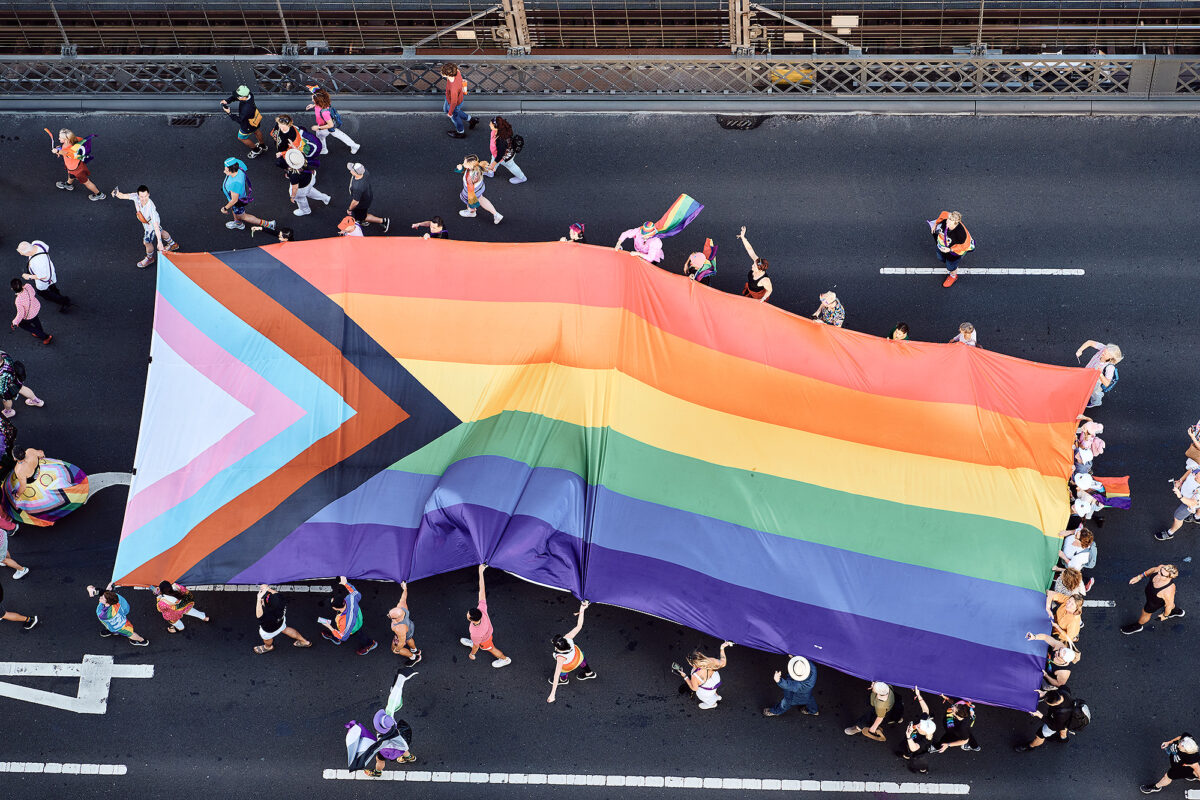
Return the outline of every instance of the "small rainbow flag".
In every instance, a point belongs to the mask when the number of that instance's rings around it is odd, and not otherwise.
[[[705,207],[686,194],[681,194],[662,217],[656,223],[660,238],[672,236],[683,230]]]
[[[1094,479],[1101,484],[1104,490],[1101,502],[1108,507],[1123,509],[1131,509],[1131,498],[1128,484],[1129,476],[1108,478],[1098,477]]]

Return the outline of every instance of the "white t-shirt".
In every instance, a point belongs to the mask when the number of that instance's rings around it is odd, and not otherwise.
[[[156,223],[161,225],[161,221],[154,203],[151,199],[147,198],[145,204],[141,204],[139,195],[135,192],[130,198],[133,202],[136,209],[147,222],[142,222],[145,232],[154,232]]]
[[[1086,548],[1082,548],[1077,544],[1075,534],[1064,540],[1062,551],[1066,559],[1066,567],[1073,568],[1078,570],[1086,566],[1089,559],[1089,555],[1090,547]]]
[[[37,290],[43,291],[56,282],[56,275],[54,265],[48,254],[44,250],[28,260],[29,274],[34,275],[34,283]],[[34,243],[36,247],[41,243]]]

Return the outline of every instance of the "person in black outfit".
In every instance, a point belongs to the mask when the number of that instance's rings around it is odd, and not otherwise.
[[[1074,701],[1068,688],[1064,686],[1046,692],[1033,715],[1042,719],[1043,724],[1030,743],[1018,745],[1013,749],[1017,752],[1027,752],[1044,744],[1047,739],[1055,737],[1062,743],[1068,742],[1069,726],[1073,713]]]
[[[252,94],[247,86],[241,84],[231,96],[225,100],[221,101],[222,110],[232,118],[239,126],[238,139],[249,148],[248,158],[255,158],[267,150],[260,127],[263,117],[256,107]],[[238,101],[238,113],[234,116],[229,104]],[[252,140],[258,141],[256,146]]]
[[[261,584],[256,599],[256,616],[258,620],[259,634],[264,643],[254,648],[255,653],[262,654],[272,651],[274,638],[281,634],[293,639],[293,646],[304,648],[311,647],[312,643],[296,630],[287,624],[286,615],[286,598],[271,590],[267,584]]]
[[[1171,784],[1173,780],[1182,779],[1192,781],[1200,780],[1200,748],[1195,739],[1185,732],[1179,736],[1162,743],[1160,748],[1166,751],[1170,759],[1170,766],[1166,774],[1155,783],[1141,785],[1140,790],[1143,794],[1156,793]]]
[[[933,736],[936,731],[936,723],[930,714],[929,709],[919,690],[914,687],[914,694],[921,710],[921,716],[916,720],[910,721],[905,732],[905,748],[901,755],[908,762],[908,769],[913,773],[924,774],[928,772],[927,754],[935,751],[932,744]]]
[[[1156,567],[1140,573],[1129,581],[1132,586],[1147,576],[1151,578],[1145,588],[1145,601],[1143,609],[1137,621],[1121,627],[1120,631],[1128,636],[1142,631],[1144,626],[1156,614],[1161,622],[1174,617],[1185,617],[1185,610],[1176,606],[1176,590],[1175,581],[1179,574],[1178,568],[1171,564],[1161,564]]]
[[[434,216],[429,220],[411,224],[411,228],[415,230],[425,226],[429,231],[423,234],[423,238],[430,239],[430,238],[449,239],[450,237],[443,220],[440,216]]]
[[[958,747],[967,751],[977,752],[981,749],[973,734],[973,726],[975,722],[975,711],[973,702],[964,699],[953,701],[945,695],[940,695],[948,705],[945,716],[945,730],[936,743],[937,752],[943,753],[951,747]]]

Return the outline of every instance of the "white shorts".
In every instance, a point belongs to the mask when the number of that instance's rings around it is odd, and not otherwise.
[[[286,615],[284,615],[281,621],[280,627],[275,632],[268,632],[261,627],[259,629],[260,636],[264,641],[275,638],[281,634],[287,627]]]

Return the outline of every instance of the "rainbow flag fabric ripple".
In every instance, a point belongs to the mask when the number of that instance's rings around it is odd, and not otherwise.
[[[804,655],[855,675],[1031,710],[1046,649],[1022,634],[1048,630],[1043,595],[1065,521],[1075,419],[1095,383],[1094,371],[1043,365],[960,345],[892,341],[819,324],[691,281],[605,248],[564,243],[498,244],[376,237],[290,243],[220,254],[162,255],[149,372],[136,464],[114,576],[120,584],[281,582],[335,575],[408,581],[482,562],[593,600],[648,612],[757,649]]]

